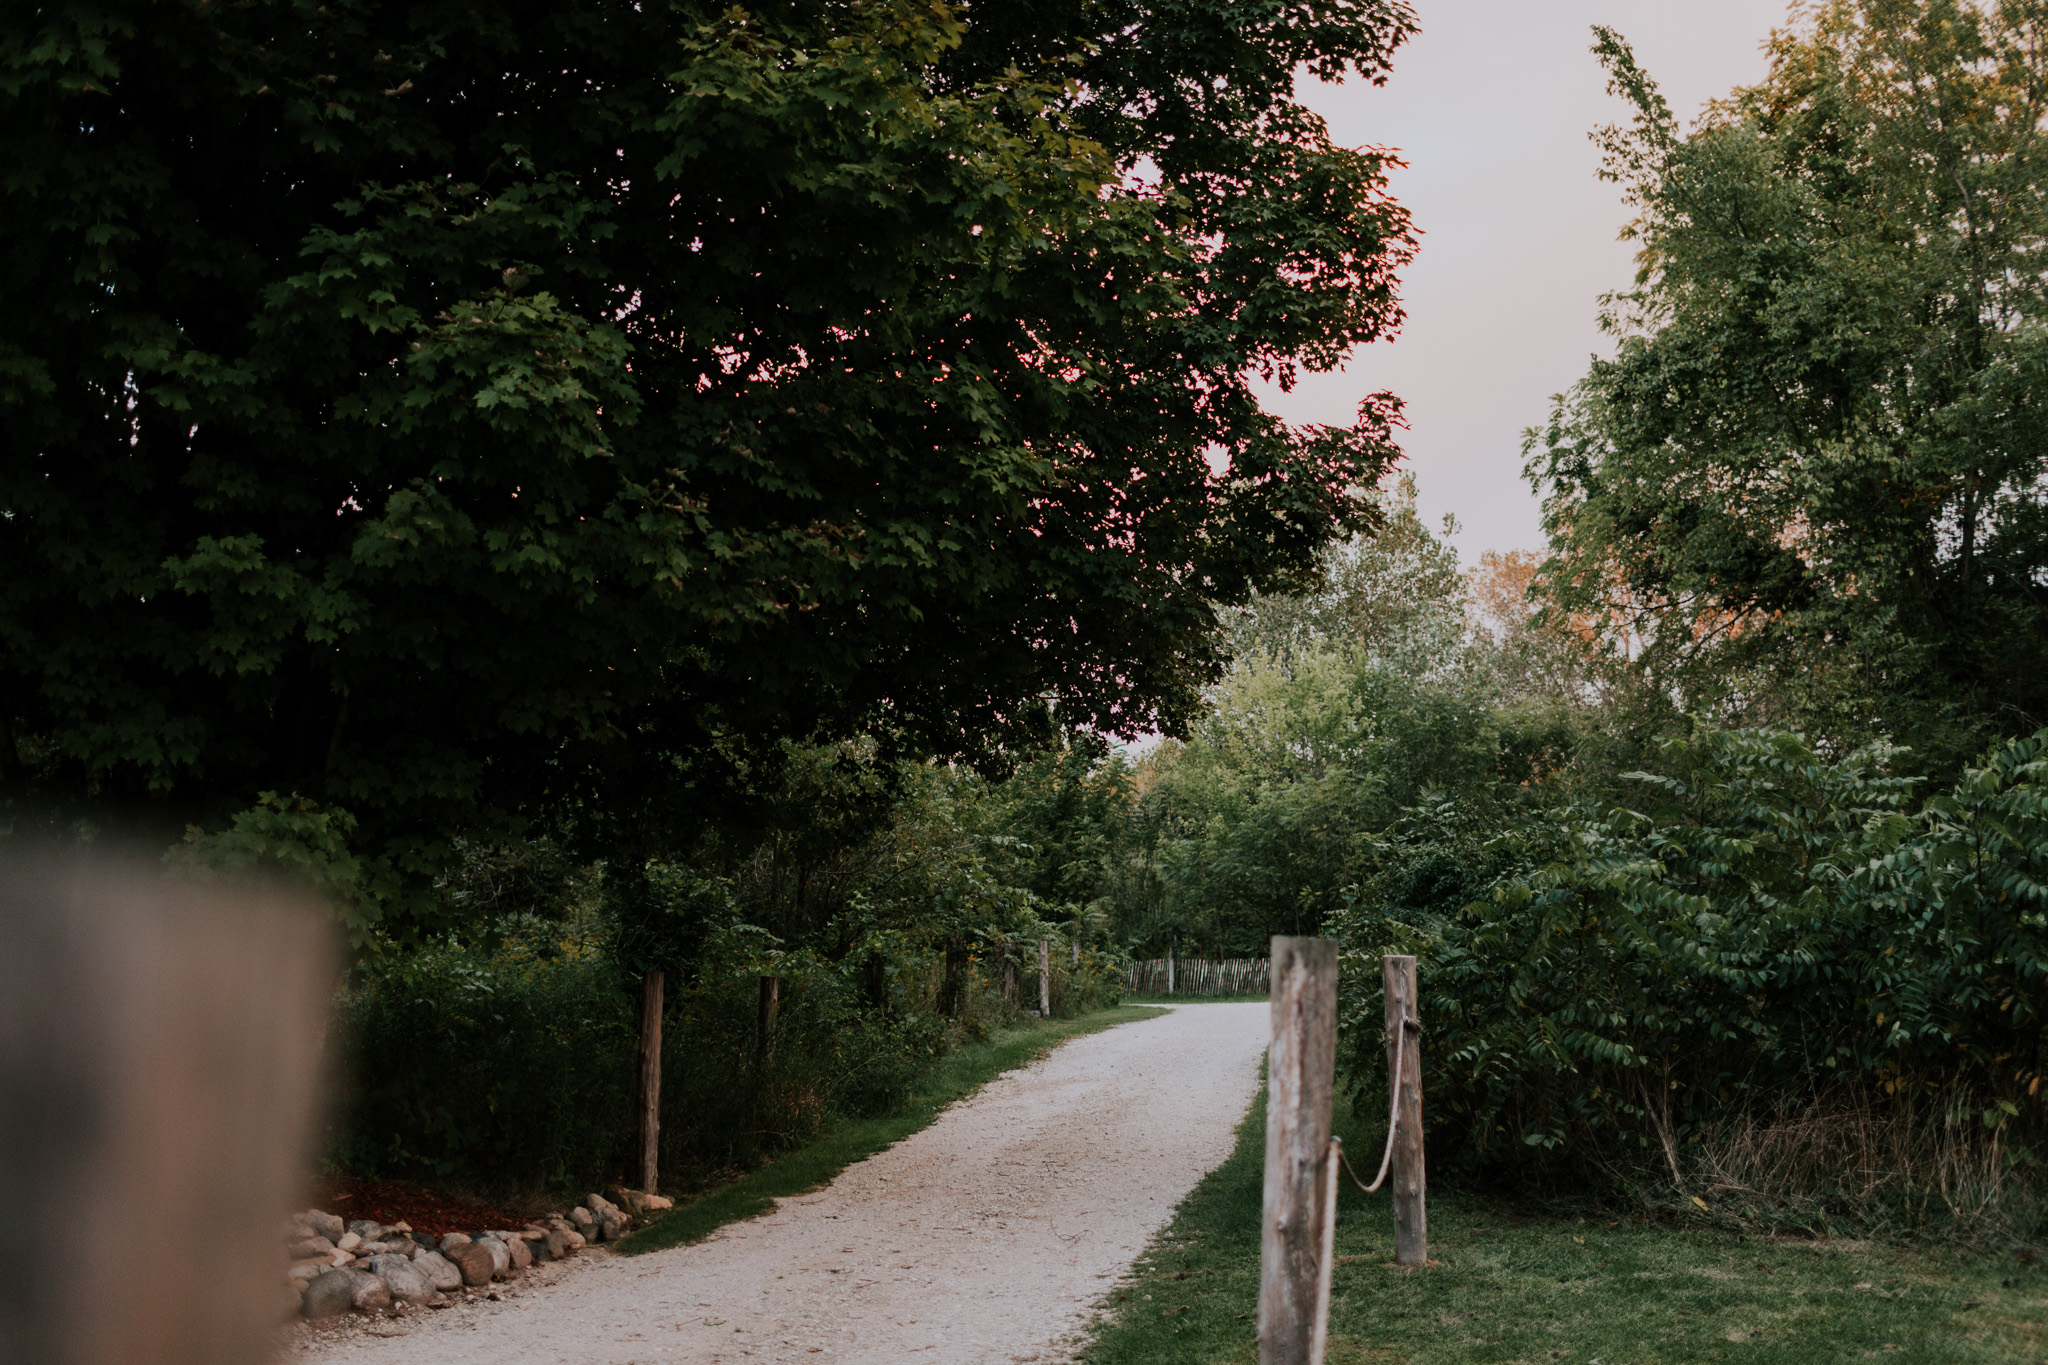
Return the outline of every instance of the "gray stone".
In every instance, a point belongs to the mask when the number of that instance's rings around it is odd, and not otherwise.
[[[547,1234],[545,1243],[550,1259],[564,1259],[572,1255],[586,1244],[584,1237],[572,1229],[551,1229]]]
[[[443,1237],[440,1241],[438,1249],[444,1253],[450,1252],[456,1247],[469,1244],[472,1240],[468,1235],[458,1232],[451,1232]]]
[[[619,1211],[617,1206],[600,1194],[592,1193],[587,1195],[583,1205],[594,1217],[601,1218],[605,1211]]]
[[[579,1206],[571,1209],[568,1215],[568,1221],[588,1238],[590,1234],[590,1230],[596,1226],[597,1220],[588,1209]]]
[[[459,1270],[463,1284],[474,1286],[488,1284],[496,1270],[496,1261],[485,1243],[466,1242],[444,1252],[445,1257]]]
[[[437,1251],[424,1251],[412,1262],[413,1266],[438,1291],[450,1291],[460,1288],[463,1282],[462,1273],[452,1261]]]
[[[395,1254],[384,1254],[372,1258],[370,1270],[386,1284],[391,1298],[397,1302],[414,1305],[423,1305],[437,1296],[437,1288],[415,1266],[411,1260]]]
[[[364,1239],[356,1232],[350,1231],[345,1233],[336,1240],[336,1245],[339,1250],[354,1254],[362,1244]]]
[[[525,1271],[533,1262],[534,1258],[530,1244],[525,1239],[515,1237],[501,1242],[508,1251],[512,1270],[516,1272]]]
[[[373,1220],[358,1219],[350,1221],[347,1226],[347,1231],[356,1234],[365,1242],[379,1240],[384,1230],[384,1225]]]
[[[392,1296],[388,1285],[378,1276],[365,1268],[348,1267],[343,1272],[351,1280],[352,1306],[359,1311],[370,1312],[388,1310],[392,1303]]]
[[[601,1240],[608,1242],[614,1241],[623,1236],[629,1225],[621,1212],[613,1208],[600,1216],[599,1229]]]
[[[289,1257],[294,1260],[302,1260],[316,1258],[331,1258],[337,1249],[334,1243],[324,1236],[316,1236],[296,1242],[289,1249]]]
[[[301,1310],[304,1317],[315,1320],[333,1317],[349,1312],[353,1306],[353,1283],[347,1271],[335,1269],[321,1273],[310,1282],[303,1296]]]
[[[308,1226],[316,1233],[327,1238],[331,1241],[337,1241],[346,1230],[343,1220],[335,1215],[317,1210],[309,1210],[303,1217]]]

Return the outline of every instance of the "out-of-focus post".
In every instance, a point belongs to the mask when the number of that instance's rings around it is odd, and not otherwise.
[[[55,1253],[37,1237],[0,1238],[0,1361],[61,1365],[258,1365],[276,1355],[276,1325],[298,1309],[285,1278],[276,1227],[306,1191],[311,1120],[320,1086],[323,1035],[334,986],[332,929],[312,907],[281,891],[169,880],[160,864],[0,851],[0,1209],[63,1209],[67,1226],[90,1230]],[[158,1257],[138,1271],[133,1240],[112,1234],[145,1212],[151,1225],[172,1229],[193,1254]]]
[[[1050,1018],[1050,973],[1049,942],[1042,939],[1038,945],[1038,950],[1040,985],[1040,1018]]]

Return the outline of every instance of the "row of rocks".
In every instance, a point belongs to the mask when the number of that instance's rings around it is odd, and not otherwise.
[[[557,1212],[517,1230],[492,1229],[470,1234],[454,1232],[436,1239],[414,1232],[405,1221],[387,1225],[369,1220],[346,1221],[326,1211],[310,1210],[294,1216],[286,1229],[290,1262],[286,1273],[302,1317],[319,1320],[351,1312],[391,1311],[404,1306],[445,1307],[449,1293],[516,1278],[537,1262],[567,1259],[589,1244],[618,1239],[641,1217],[674,1206],[671,1199],[613,1186],[621,1204],[593,1193],[581,1205]]]

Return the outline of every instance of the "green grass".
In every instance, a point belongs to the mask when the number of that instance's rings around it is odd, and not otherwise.
[[[1125,1005],[1067,1020],[1033,1021],[952,1050],[925,1077],[907,1108],[881,1118],[841,1120],[830,1124],[812,1141],[730,1183],[677,1208],[613,1244],[620,1253],[636,1254],[698,1241],[719,1228],[770,1211],[774,1200],[821,1188],[849,1166],[930,1125],[945,1107],[971,1094],[995,1076],[1028,1063],[1071,1038],[1162,1013],[1157,1009]]]
[[[1432,1268],[1412,1272],[1392,1266],[1392,1225],[1384,1196],[1364,1197],[1347,1187],[1340,1208],[1328,1365],[1664,1365],[1669,1362],[1720,1362],[1724,1365],[1819,1365],[1824,1362],[2036,1362],[2048,1360],[2048,1268],[2006,1257],[1837,1242],[1794,1242],[1642,1221],[1590,1208],[1560,1215],[1455,1192],[1439,1192],[1429,1205]],[[1109,1305],[1083,1358],[1087,1365],[1254,1365],[1264,1107],[1263,1098],[1246,1120],[1232,1157],[1197,1188]],[[1339,1125],[1351,1151],[1377,1157],[1383,1129],[1347,1120]]]

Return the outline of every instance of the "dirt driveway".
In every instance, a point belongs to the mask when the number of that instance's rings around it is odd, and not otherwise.
[[[826,1190],[782,1201],[774,1213],[726,1228],[703,1243],[635,1257],[605,1257],[547,1287],[506,1300],[415,1318],[398,1335],[336,1342],[316,1358],[341,1364],[652,1365],[656,1362],[955,1363],[1061,1361],[1093,1307],[1204,1173],[1222,1162],[1255,1091],[1269,1022],[1265,1003],[1197,1004],[1071,1041],[1032,1066],[1006,1074],[908,1140],[848,1169]]]

